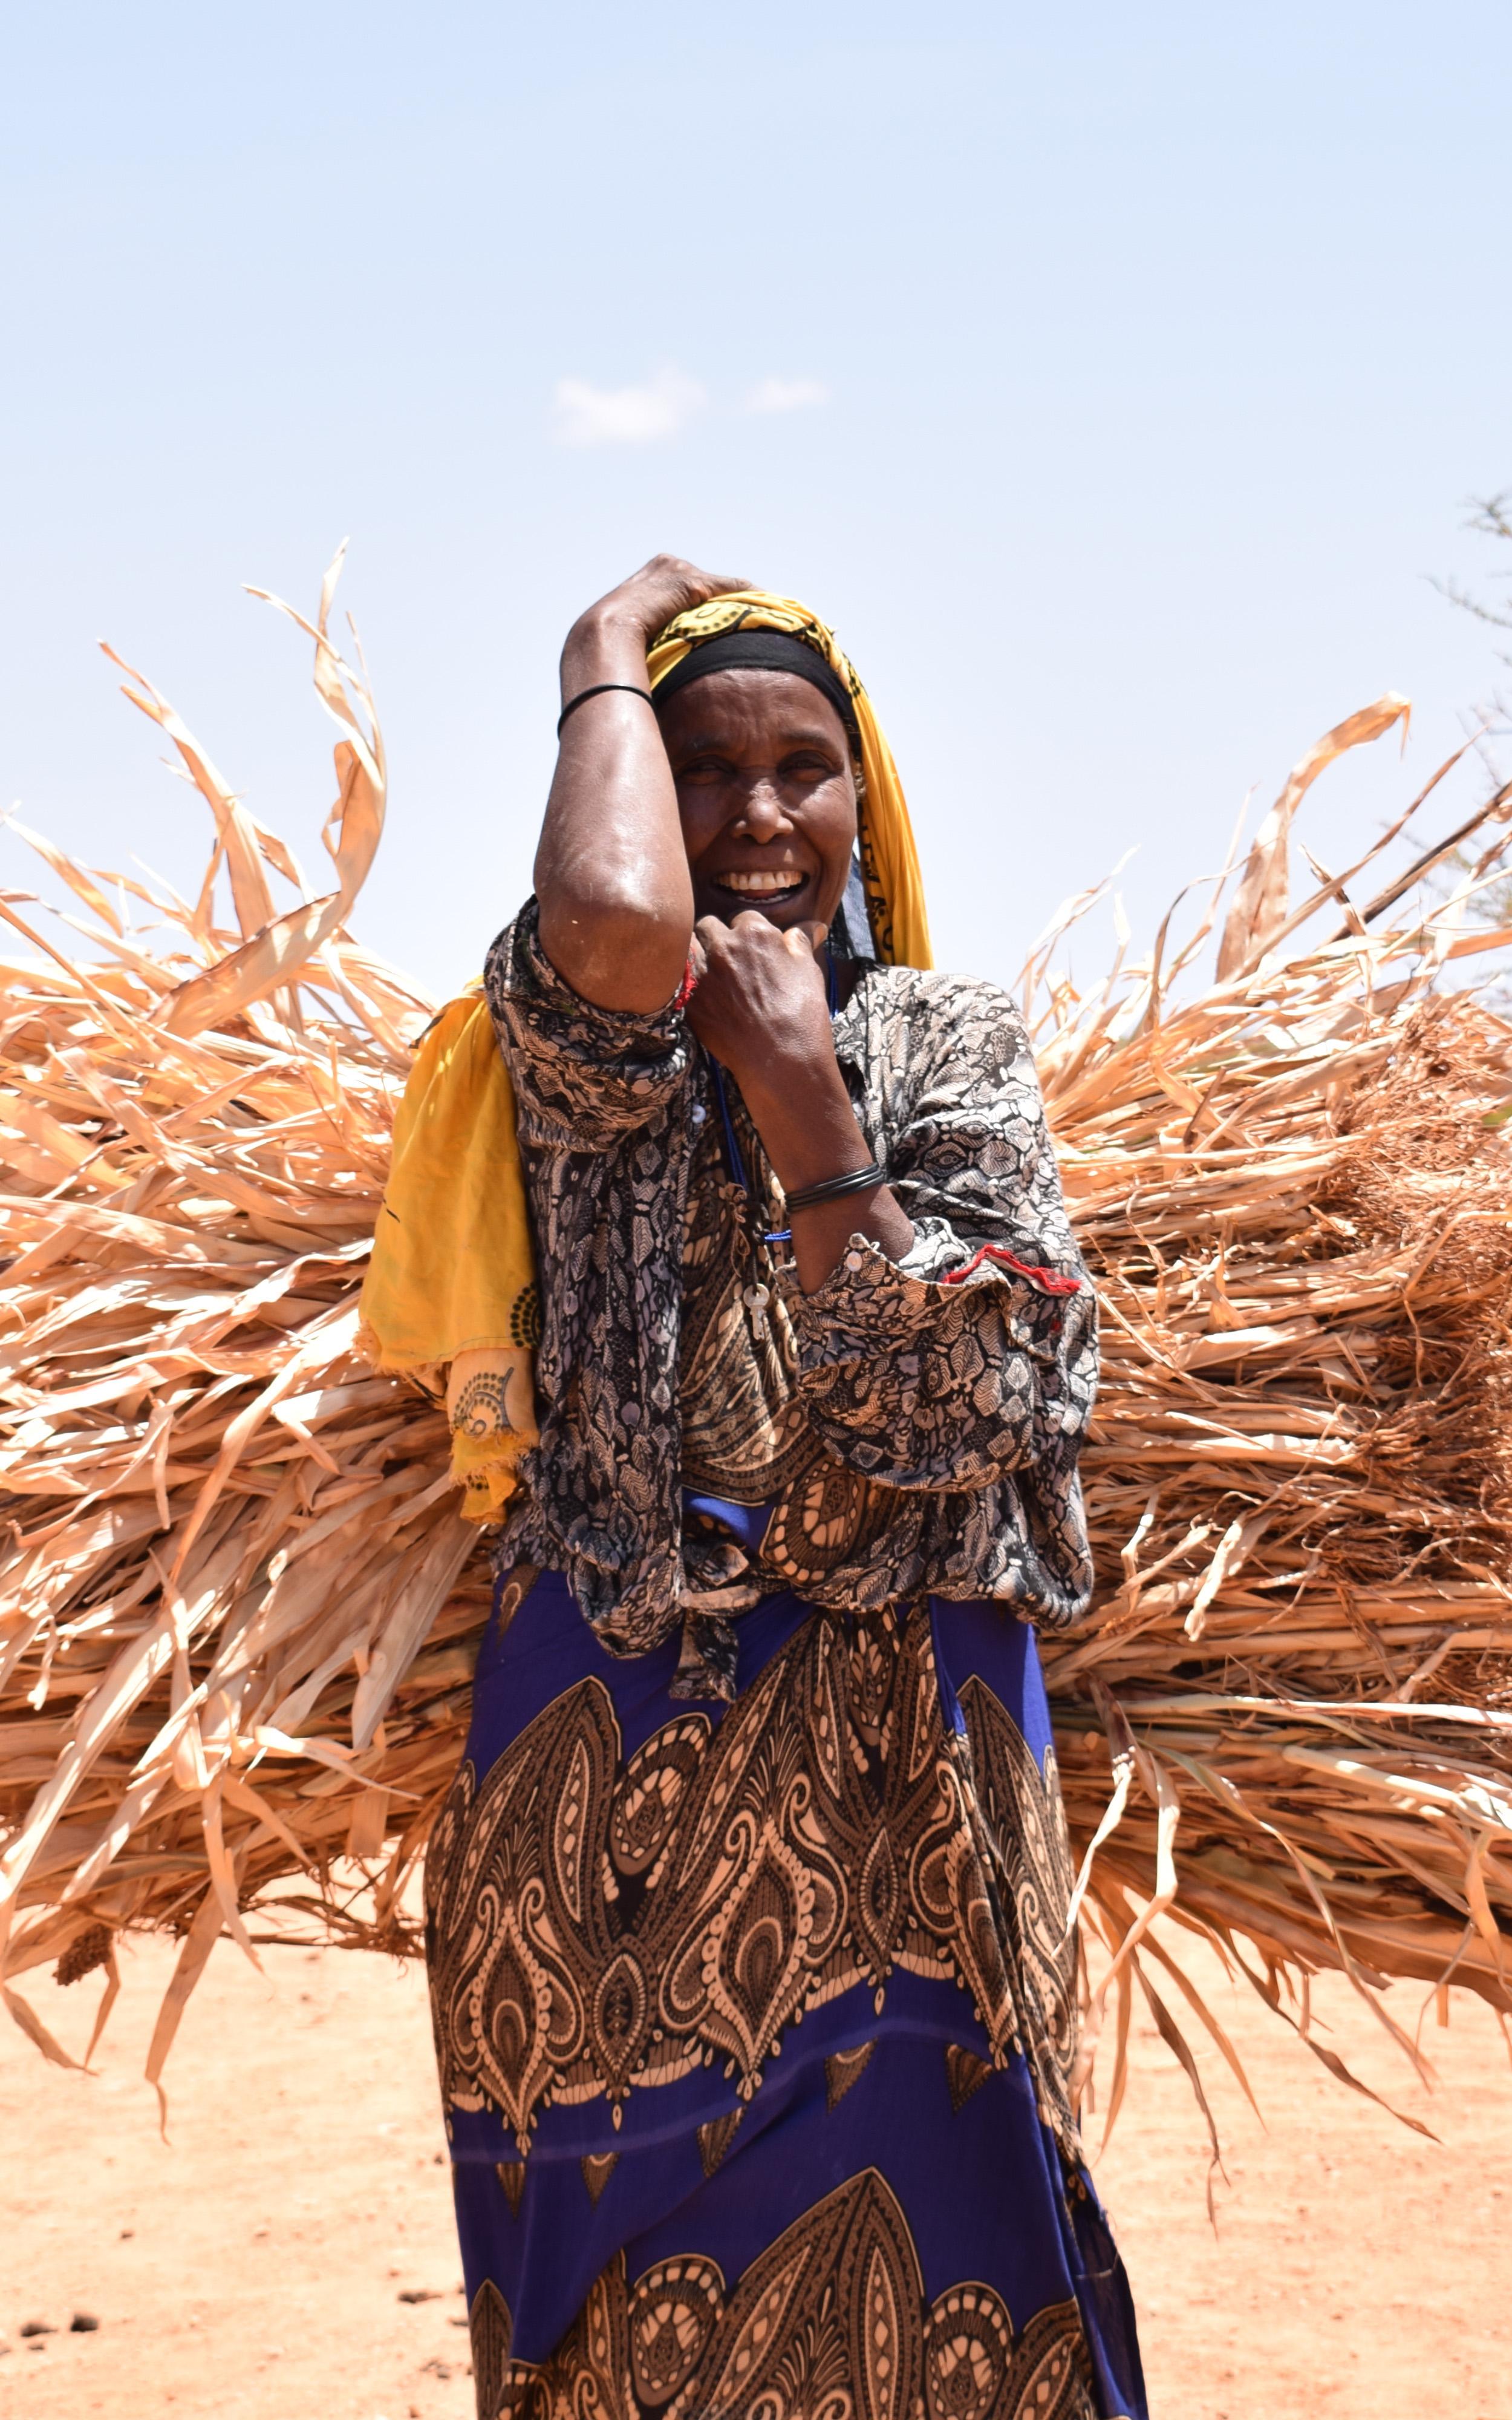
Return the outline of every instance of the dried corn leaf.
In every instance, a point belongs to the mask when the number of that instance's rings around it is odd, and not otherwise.
[[[329,635],[334,566],[312,623],[317,690],[338,724],[333,892],[312,900],[292,857],[247,813],[169,704],[137,675],[128,694],[167,732],[215,819],[211,876],[193,905],[46,857],[99,922],[97,949],[55,946],[0,901],[28,952],[0,966],[0,1461],[9,1525],[0,1558],[0,1931],[8,2007],[52,2056],[12,1978],[36,1963],[130,1929],[172,1929],[185,1944],[148,2062],[157,2082],[184,2001],[216,1940],[260,1910],[264,1932],[414,1948],[399,1896],[457,1761],[488,1580],[450,1494],[441,1412],[355,1357],[355,1311],[409,1050],[433,1004],[350,938],[349,918],[381,834],[385,761],[370,694]],[[1285,839],[1306,788],[1333,757],[1404,718],[1394,697],[1340,724],[1298,766],[1250,857],[1225,927],[1221,982],[1178,996],[1217,900],[1187,937],[1079,999],[1052,958],[1088,892],[1034,954],[1024,984],[1070,1205],[1105,1308],[1103,1388],[1085,1475],[1099,1582],[1088,1616],[1043,1647],[1084,1913],[1110,1946],[1118,2106],[1135,1981],[1180,2058],[1193,2056],[1140,1962],[1172,1962],[1149,1927],[1160,1908],[1226,1947],[1253,1943],[1266,1977],[1343,1966],[1372,1997],[1394,1977],[1472,1988],[1505,2009],[1504,1940],[1512,1916],[1512,1158],[1502,1119],[1512,1090],[1512,1031],[1468,997],[1434,990],[1434,970],[1480,938],[1454,915],[1386,924],[1394,885],[1337,941],[1282,959],[1278,947],[1362,868],[1287,911]],[[216,924],[216,866],[228,871],[238,930]],[[126,900],[147,900],[168,941],[129,928]],[[1231,2048],[1177,1971],[1177,1981],[1227,2057]],[[300,893],[279,915],[269,872]]]

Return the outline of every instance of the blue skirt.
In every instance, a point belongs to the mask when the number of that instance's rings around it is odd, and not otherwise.
[[[1031,1630],[994,1606],[941,1603],[856,1622],[780,1594],[740,1618],[737,1699],[697,1708],[669,1697],[678,1643],[630,1660],[603,1652],[558,1573],[502,1580],[476,1672],[471,1737],[426,1861],[427,1958],[482,2419],[692,2420],[1147,2420],[1129,2288],[1078,2149],[1066,2085],[1075,2029],[1073,1951],[1064,1930],[1069,1868],[1047,1704]]]

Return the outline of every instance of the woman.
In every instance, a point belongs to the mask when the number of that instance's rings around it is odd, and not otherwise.
[[[930,973],[904,809],[868,702],[825,628],[803,610],[660,557],[581,616],[563,649],[561,747],[529,903],[490,953],[485,989],[514,1086],[541,1294],[535,1375],[540,1431],[508,1528],[465,1759],[428,1854],[431,1992],[471,2319],[479,2414],[790,2420],[986,2420],[1145,2413],[1129,2293],[1081,2161],[1068,2084],[1076,2021],[1067,1844],[1031,1621],[1068,1622],[1086,1604],[1090,1575],[1075,1466],[1095,1388],[1095,1307],[1065,1218],[1024,1031],[1008,999],[983,983]]]

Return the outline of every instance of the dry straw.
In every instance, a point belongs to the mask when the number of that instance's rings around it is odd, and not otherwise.
[[[1106,1362],[1087,1489],[1101,1576],[1093,1612],[1045,1650],[1085,1921],[1107,1948],[1087,2006],[1084,2065],[1112,2032],[1106,2122],[1117,2113],[1135,1989],[1201,2091],[1196,2061],[1156,1978],[1233,2054],[1172,1953],[1166,1916],[1211,1940],[1306,2036],[1308,1975],[1342,1967],[1414,2058],[1420,2007],[1400,2024],[1381,1998],[1389,1980],[1471,1987],[1505,2010],[1512,1891],[1512,1251],[1504,1120],[1512,1102],[1512,1031],[1443,979],[1446,965],[1497,942],[1466,914],[1507,846],[1504,794],[1370,901],[1360,865],[1288,905],[1288,834],[1304,790],[1332,757],[1406,716],[1392,697],[1333,732],[1293,775],[1242,868],[1206,989],[1195,970],[1219,912],[1216,882],[1191,935],[1080,997],[1054,969],[1073,905],[1030,963],[1025,987],[1070,1201],[1103,1299]],[[47,2055],[66,2059],[16,1983],[43,1962],[69,1979],[103,1967],[108,2013],[121,1931],[171,1929],[182,1947],[148,2059],[156,2082],[184,2003],[217,1940],[308,1937],[412,1949],[402,1897],[458,1754],[487,1585],[482,1548],[455,1511],[441,1415],[356,1357],[357,1300],[410,1047],[433,1005],[352,939],[347,919],[382,832],[385,761],[364,674],[342,659],[328,628],[337,558],[312,625],[317,690],[341,728],[328,845],[336,887],[314,898],[287,849],[248,814],[164,700],[136,674],[125,694],[162,726],[215,817],[215,852],[197,900],[87,870],[33,840],[82,908],[84,944],[48,939],[18,893],[0,902],[18,946],[0,972],[3,1464],[9,1518],[0,1598],[0,1923],[7,2007]],[[1454,897],[1423,913],[1422,878],[1481,828],[1491,843]],[[1333,908],[1335,938],[1287,945]],[[224,867],[239,929],[215,922]],[[278,915],[270,873],[300,894]]]

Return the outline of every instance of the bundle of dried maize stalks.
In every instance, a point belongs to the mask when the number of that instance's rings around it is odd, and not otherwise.
[[[45,1960],[68,1978],[103,1966],[107,2012],[122,1930],[174,1929],[183,1943],[148,2064],[156,2079],[185,1999],[218,1938],[319,1937],[412,1947],[401,1897],[457,1757],[488,1588],[483,1544],[454,1509],[441,1414],[356,1356],[357,1300],[409,1051],[433,1005],[352,941],[347,918],[382,831],[385,763],[370,694],[330,637],[331,576],[314,625],[316,687],[342,729],[328,844],[338,887],[313,899],[286,848],[247,813],[168,706],[138,675],[126,693],[162,725],[215,817],[215,855],[198,901],[87,871],[36,843],[88,914],[85,945],[50,940],[15,892],[0,901],[17,945],[0,972],[1,1466],[9,1503],[0,1596],[0,1939],[7,2007],[50,2055],[63,2057],[15,1982]],[[1046,1649],[1074,1846],[1090,1858],[1082,1905],[1111,1950],[1087,2033],[1117,2009],[1116,2104],[1134,1980],[1189,2061],[1145,1961],[1171,1962],[1150,1921],[1165,1911],[1217,1940],[1279,2005],[1278,1981],[1340,1964],[1372,1995],[1392,1977],[1469,1984],[1504,2007],[1503,1943],[1512,1925],[1512,1244],[1503,1115],[1512,1085],[1512,1031],[1442,983],[1444,962],[1495,940],[1463,921],[1467,896],[1501,860],[1505,799],[1480,810],[1493,841],[1460,894],[1427,916],[1407,908],[1430,856],[1372,904],[1351,904],[1359,868],[1287,911],[1288,827],[1328,757],[1387,728],[1404,709],[1392,698],[1341,726],[1300,767],[1252,850],[1225,924],[1216,982],[1183,992],[1217,904],[1163,975],[1163,949],[1081,1001],[1041,953],[1026,981],[1067,1189],[1104,1300],[1105,1375],[1087,1487],[1102,1576],[1093,1612]],[[1288,935],[1336,901],[1340,938],[1288,959]],[[239,930],[215,922],[224,866]],[[301,893],[276,914],[270,871]]]

